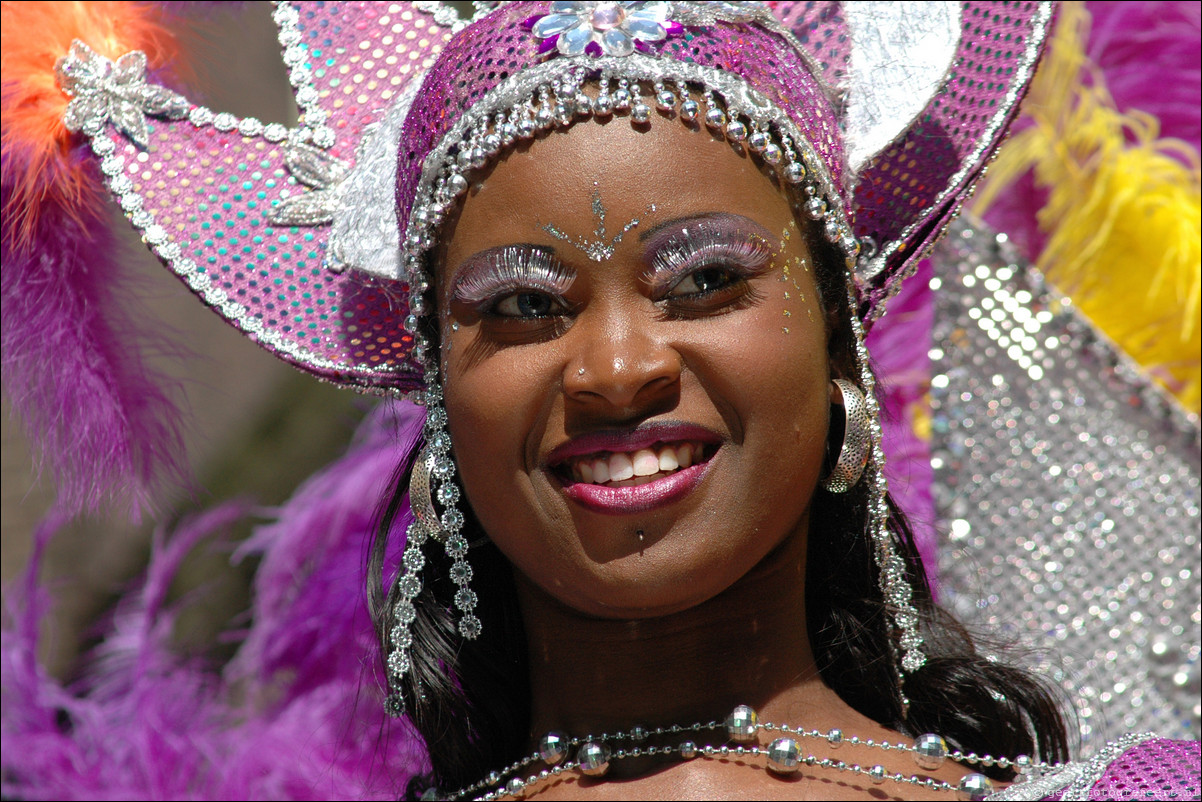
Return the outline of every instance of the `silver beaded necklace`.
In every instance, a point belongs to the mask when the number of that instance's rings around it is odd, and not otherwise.
[[[521,798],[531,786],[574,770],[593,779],[605,776],[614,761],[640,757],[674,757],[684,761],[699,758],[764,757],[768,771],[785,777],[806,766],[863,775],[876,784],[892,781],[939,791],[955,792],[962,800],[983,800],[995,791],[991,779],[978,772],[967,773],[958,784],[900,772],[889,772],[881,763],[868,766],[809,754],[801,747],[804,739],[821,739],[832,749],[847,744],[911,754],[918,768],[929,772],[938,769],[947,759],[979,766],[1017,769],[1024,782],[1035,779],[1055,766],[1022,755],[1015,758],[984,756],[949,749],[944,738],[931,732],[920,736],[911,744],[846,737],[840,729],[822,731],[760,721],[754,708],[741,704],[723,721],[645,728],[636,726],[627,731],[574,737],[553,730],[541,738],[538,751],[486,776],[475,783],[448,794],[432,791],[422,798],[473,798],[492,801],[508,796]],[[702,732],[723,731],[731,743],[698,744]],[[671,746],[645,745],[648,738],[684,735],[687,739]],[[780,733],[766,748],[758,743],[759,732]],[[530,774],[530,767],[542,762],[543,768]]]

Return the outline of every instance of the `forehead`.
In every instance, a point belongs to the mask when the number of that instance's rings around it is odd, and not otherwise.
[[[481,250],[511,243],[558,244],[542,227],[548,224],[575,234],[588,234],[595,228],[594,197],[604,204],[607,224],[616,231],[629,220],[638,218],[643,232],[664,221],[713,212],[729,212],[746,215],[775,233],[792,220],[791,204],[752,158],[733,149],[724,139],[717,139],[705,129],[692,129],[678,121],[657,116],[649,126],[636,129],[623,117],[600,123],[589,121],[556,131],[515,150],[472,183],[456,223],[447,233],[444,268],[453,269],[466,258]]]

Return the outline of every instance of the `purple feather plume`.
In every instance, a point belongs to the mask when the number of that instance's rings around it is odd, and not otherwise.
[[[0,650],[4,676],[0,792],[11,798],[200,798],[267,799],[397,798],[414,772],[428,769],[421,745],[404,724],[388,719],[383,711],[382,674],[364,602],[363,564],[373,513],[397,462],[421,434],[422,410],[406,404],[383,404],[369,417],[346,455],[314,476],[238,552],[262,555],[251,621],[237,656],[222,672],[172,652],[169,640],[178,610],[165,606],[166,591],[184,556],[197,545],[213,541],[249,510],[245,502],[228,503],[181,523],[170,536],[157,533],[146,579],[117,607],[108,632],[77,682],[68,687],[46,675],[36,660],[38,627],[48,608],[48,597],[37,581],[42,546],[65,517],[60,514],[43,528],[21,589],[8,594]],[[394,563],[404,538],[394,538]]]
[[[929,285],[932,274],[930,260],[924,260],[889,303],[888,311],[867,336],[866,343],[879,377],[878,391],[882,413],[883,444],[890,492],[908,518],[931,585],[935,587],[939,538],[935,527],[936,517],[931,488],[933,481],[929,444],[923,422],[929,419],[928,391],[930,379],[929,354],[934,313],[934,297]]]
[[[121,255],[103,204],[83,202],[72,209],[49,203],[39,211],[35,232],[25,246],[14,242],[6,225],[2,244],[3,269],[0,273],[3,387],[26,431],[42,469],[49,469],[58,490],[57,508],[67,513],[95,512],[109,501],[128,504],[134,516],[150,502],[155,488],[165,483],[184,483],[187,473],[179,427],[180,413],[171,399],[172,385],[151,371],[143,359],[148,347],[165,349],[164,341],[134,322],[145,317],[133,314],[129,282],[122,277]],[[20,146],[3,149],[3,204],[9,208],[11,188],[23,169]]]

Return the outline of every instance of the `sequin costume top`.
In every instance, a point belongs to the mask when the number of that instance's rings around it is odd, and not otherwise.
[[[1200,742],[1164,739],[1148,735],[1129,735],[1104,747],[1091,759],[1068,764],[1054,771],[1008,787],[988,797],[991,802],[1007,802],[1011,800],[1053,800],[1057,802],[1072,800],[1196,800],[1202,797],[1202,781],[1200,777]]]

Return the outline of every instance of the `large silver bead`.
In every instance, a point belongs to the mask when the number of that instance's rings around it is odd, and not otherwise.
[[[978,773],[971,773],[962,778],[958,787],[958,798],[967,802],[981,802],[994,792],[993,783],[985,776]]]
[[[609,746],[603,742],[589,741],[581,745],[577,755],[577,760],[583,773],[588,776],[597,777],[603,776],[610,768],[611,750]]]
[[[755,130],[750,136],[748,140],[748,144],[751,149],[756,152],[762,151],[767,147],[770,142],[768,134],[761,130]]]
[[[679,112],[680,116],[683,120],[690,121],[694,120],[698,115],[700,108],[698,102],[690,98],[688,98],[681,103]]]
[[[566,734],[556,731],[547,732],[539,741],[539,755],[541,760],[548,765],[555,765],[562,761],[567,754],[570,739]]]
[[[656,99],[657,107],[662,111],[670,111],[675,108],[676,98],[675,94],[670,91],[665,91],[657,92]]]
[[[840,241],[843,232],[837,220],[832,217],[826,220],[824,224],[824,235],[829,243],[836,244]]]
[[[791,184],[797,184],[802,182],[806,176],[806,172],[804,166],[799,162],[794,161],[789,163],[786,167],[784,173],[786,181]]]
[[[463,176],[457,173],[453,173],[447,180],[447,185],[448,191],[457,196],[466,191],[468,187],[468,182]]]
[[[774,165],[778,164],[781,160],[783,156],[783,151],[776,143],[769,142],[764,148],[761,155],[765,162]]]
[[[526,784],[521,778],[515,777],[508,781],[506,788],[507,793],[511,796],[517,797],[521,797]]]
[[[920,768],[930,771],[938,769],[944,762],[948,754],[947,744],[941,736],[933,733],[927,733],[919,736],[914,742],[914,761]]]
[[[682,759],[691,760],[697,756],[698,750],[695,741],[687,740],[680,744],[678,749]]]
[[[783,737],[775,740],[769,745],[767,753],[767,766],[769,770],[779,774],[788,774],[798,771],[801,755],[800,747],[795,739]]]
[[[640,100],[634,103],[631,109],[631,118],[634,123],[645,123],[649,120],[651,110],[649,106]]]
[[[871,767],[867,772],[870,779],[874,784],[879,784],[884,782],[886,778],[886,768],[882,765],[878,764]]]
[[[741,142],[746,139],[748,132],[745,124],[736,119],[731,121],[726,128],[726,137],[732,141]]]
[[[758,715],[754,709],[746,705],[738,705],[727,718],[725,722],[729,738],[734,741],[744,743],[754,741],[758,728]]]
[[[826,738],[831,748],[837,748],[841,746],[843,742],[843,732],[839,729],[835,728],[828,731]]]
[[[600,95],[593,101],[595,114],[602,117],[607,116],[613,112],[614,103],[613,98],[610,94],[605,93]]]
[[[721,108],[715,107],[710,107],[707,111],[705,117],[705,121],[708,126],[714,128],[723,128],[727,121],[727,117],[725,113]]]

